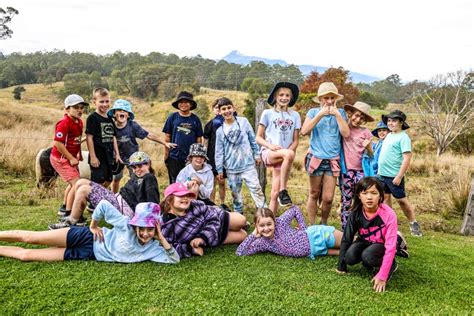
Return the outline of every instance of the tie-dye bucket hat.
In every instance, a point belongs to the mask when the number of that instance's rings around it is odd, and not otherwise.
[[[160,207],[158,204],[151,202],[141,203],[137,204],[133,218],[128,221],[128,224],[139,227],[155,227],[157,221],[160,225],[163,223],[161,211]]]

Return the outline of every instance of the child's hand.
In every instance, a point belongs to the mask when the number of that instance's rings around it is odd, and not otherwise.
[[[201,247],[195,247],[197,248],[193,248],[193,250],[194,254],[199,256],[203,256],[204,252],[204,249]]]
[[[95,168],[98,168],[100,164],[99,159],[98,161],[97,157],[90,157],[90,165]]]
[[[166,142],[165,141],[164,146],[169,149],[176,148],[177,146],[177,144],[173,143],[169,143]]]
[[[79,164],[79,161],[75,158],[74,157],[69,160],[71,166],[73,166],[73,167]]]
[[[197,183],[197,185],[202,185],[202,180],[200,178],[196,177],[192,177],[191,180]]]
[[[325,116],[330,115],[330,107],[326,105],[323,105],[321,109],[318,113],[321,117]]]
[[[392,181],[393,184],[397,186],[400,185],[402,179],[403,178],[397,175]]]
[[[273,144],[269,144],[268,148],[272,151],[276,151],[282,149],[282,147],[278,145]]]
[[[364,139],[362,142],[362,146],[365,148],[369,148],[367,147],[370,146],[371,142],[372,141],[368,139]]]
[[[201,238],[193,238],[195,239],[191,240],[190,244],[192,248],[200,248],[203,244],[204,246],[204,240]]]
[[[329,115],[336,115],[338,113],[337,108],[334,104],[333,106],[328,106],[329,110]]]
[[[371,281],[373,284],[373,289],[377,292],[384,292],[385,290],[386,285],[386,281],[381,280],[376,277],[374,277]]]
[[[99,242],[103,242],[104,240],[104,236],[101,227],[90,227],[90,231],[93,233],[95,242],[96,241],[99,240]]]
[[[116,158],[116,162],[121,164],[125,164],[124,163],[123,161],[120,157],[119,155],[117,160]]]

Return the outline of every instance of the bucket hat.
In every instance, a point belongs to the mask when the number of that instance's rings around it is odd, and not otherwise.
[[[193,98],[193,94],[186,91],[182,91],[177,95],[176,102],[175,100],[172,104],[172,106],[179,110],[178,105],[181,100],[185,100],[189,101],[192,105],[191,106],[191,110],[192,110],[196,109],[197,105]]]
[[[144,152],[140,152],[140,151],[132,154],[129,158],[129,162],[128,164],[129,166],[138,165],[149,163],[151,160],[149,155]]]
[[[85,102],[83,98],[80,96],[76,94],[71,94],[66,97],[64,101],[64,108],[66,109],[69,107],[79,104],[84,104],[82,105],[87,106],[90,104],[86,102]]]
[[[125,111],[129,113],[129,118],[130,120],[134,120],[134,114],[132,110],[132,106],[130,102],[126,100],[122,99],[117,99],[114,103],[112,108],[108,110],[107,115],[109,118],[113,118],[114,115],[116,110],[121,110]]]
[[[137,204],[134,215],[128,222],[129,225],[140,227],[155,227],[157,222],[161,224],[163,223],[160,206],[158,204],[151,202],[141,203]]]
[[[175,182],[166,188],[164,193],[165,199],[169,196],[171,195],[180,196],[184,196],[188,195],[193,197],[194,198],[196,197],[195,193],[192,192],[187,189],[187,186],[181,183]]]
[[[385,129],[389,130],[388,126],[382,121],[381,121],[379,122],[378,122],[375,129],[371,132],[373,136],[377,137],[378,139],[378,130],[381,129]]]
[[[382,121],[386,124],[387,124],[388,118],[396,118],[402,121],[402,130],[405,130],[410,128],[410,127],[406,122],[406,115],[401,111],[399,110],[395,110],[393,111],[387,115],[382,115]]]
[[[274,95],[276,91],[280,88],[287,88],[291,90],[292,94],[292,98],[288,106],[291,107],[295,104],[298,98],[299,92],[298,86],[296,84],[288,82],[278,82],[273,88],[269,95],[267,102],[271,105],[274,105],[276,101]]]
[[[209,160],[207,156],[207,149],[203,144],[197,143],[195,143],[190,146],[190,148],[189,153],[187,159],[190,160],[191,160],[192,157],[203,157],[207,160],[205,161],[209,161]]]
[[[364,114],[367,118],[368,123],[369,122],[372,122],[376,120],[369,114],[371,109],[370,105],[367,104],[363,102],[358,101],[353,105],[348,104],[344,105],[344,109],[346,112],[349,111],[359,111]]]
[[[317,103],[321,103],[320,102],[319,98],[325,95],[329,94],[333,94],[337,96],[335,101],[343,100],[344,96],[338,93],[338,90],[334,83],[330,82],[323,82],[319,87],[317,96],[313,97],[312,100]]]

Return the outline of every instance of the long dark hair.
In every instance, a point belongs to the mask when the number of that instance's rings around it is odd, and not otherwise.
[[[355,191],[353,195],[353,200],[352,205],[350,211],[361,211],[363,206],[359,196],[361,192],[363,192],[369,189],[370,187],[375,186],[380,195],[380,198],[378,202],[379,204],[383,203],[384,199],[384,192],[382,183],[376,178],[374,177],[364,177],[357,183],[355,187]]]

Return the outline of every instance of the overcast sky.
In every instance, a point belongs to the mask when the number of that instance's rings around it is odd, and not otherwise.
[[[0,3],[0,7],[14,6],[21,13],[14,17],[10,26],[14,33],[11,39],[0,41],[0,50],[5,53],[60,49],[105,54],[112,53],[117,50],[146,54],[152,51],[188,56],[201,55],[206,58],[219,59],[235,49],[243,54],[283,60],[296,64],[309,64],[321,66],[342,66],[347,69],[383,78],[395,73],[399,74],[403,80],[428,79],[434,75],[462,69],[474,69],[474,21],[474,7],[472,0],[331,0],[321,1],[299,0],[286,1],[278,0],[269,1],[247,0],[232,1],[202,0],[166,0],[162,1],[126,0],[5,0]]]

